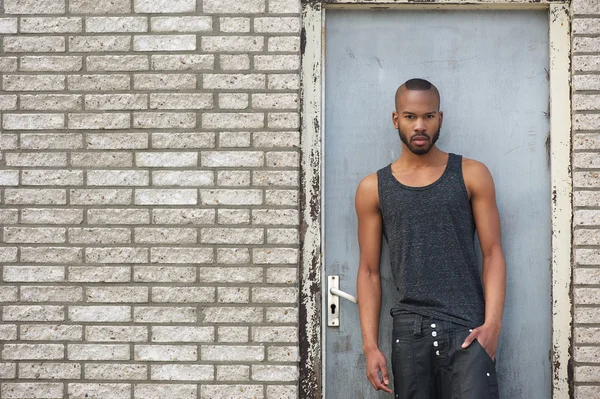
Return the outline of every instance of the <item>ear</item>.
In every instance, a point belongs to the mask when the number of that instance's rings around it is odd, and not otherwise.
[[[395,110],[392,114],[392,119],[394,127],[397,129],[399,128],[399,117],[397,112]]]
[[[442,126],[443,118],[443,112],[439,112],[439,128],[443,127]]]

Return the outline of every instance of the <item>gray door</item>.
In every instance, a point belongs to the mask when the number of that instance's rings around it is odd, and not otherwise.
[[[488,166],[495,180],[502,227],[502,237],[507,263],[507,296],[497,363],[502,398],[521,399],[548,399],[551,395],[550,361],[551,323],[550,175],[546,140],[549,132],[548,109],[548,16],[544,11],[381,11],[333,10],[326,13],[325,98],[325,275],[340,275],[340,290],[355,294],[359,254],[354,203],[355,190],[361,178],[392,162],[399,156],[401,145],[391,121],[394,92],[398,85],[412,77],[426,78],[438,86],[441,92],[444,123],[438,144],[441,149],[482,161]],[[375,392],[366,379],[357,305],[340,299],[340,327],[327,327],[325,316],[326,398],[385,398],[388,394]],[[379,342],[389,362],[391,325],[389,312],[395,291],[390,274],[388,250],[384,240],[382,271],[384,293]]]

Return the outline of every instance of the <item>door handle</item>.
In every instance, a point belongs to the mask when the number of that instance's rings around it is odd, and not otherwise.
[[[328,278],[328,326],[335,327],[339,327],[340,323],[340,313],[339,298],[341,297],[345,299],[354,303],[357,303],[357,298],[339,289],[339,281],[340,279],[338,275],[329,275]]]

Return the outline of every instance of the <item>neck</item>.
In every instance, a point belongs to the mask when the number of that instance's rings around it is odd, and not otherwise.
[[[413,153],[408,149],[404,143],[402,143],[402,152],[400,156],[395,163],[402,166],[406,168],[419,168],[423,167],[434,166],[444,162],[447,160],[446,156],[447,154],[439,149],[434,145],[427,154],[419,155]]]

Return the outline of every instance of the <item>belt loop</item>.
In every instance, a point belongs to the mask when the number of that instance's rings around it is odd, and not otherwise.
[[[420,314],[416,314],[415,316],[414,329],[414,336],[421,336],[422,321],[422,317]]]

